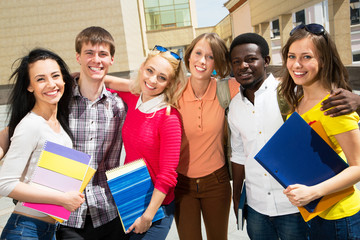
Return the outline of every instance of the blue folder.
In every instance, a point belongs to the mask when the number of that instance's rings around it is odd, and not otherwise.
[[[289,118],[278,130],[258,153],[254,158],[285,188],[293,184],[302,184],[308,186],[316,185],[336,175],[345,169],[348,165],[301,117],[298,113],[294,112]],[[304,206],[307,211],[313,212],[321,197]]]
[[[245,178],[242,185],[242,186],[240,198],[238,208],[237,225],[237,229],[240,230],[240,229],[243,230],[245,219],[245,213],[246,195],[246,191]]]

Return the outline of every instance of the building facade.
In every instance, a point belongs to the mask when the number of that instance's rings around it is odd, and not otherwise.
[[[104,0],[100,1],[76,0],[35,0],[31,1],[23,0],[17,1],[0,1],[0,22],[1,26],[0,31],[0,89],[9,84],[8,79],[12,71],[12,67],[15,60],[21,57],[35,47],[47,48],[59,54],[74,72],[79,71],[80,68],[75,58],[75,37],[83,29],[90,26],[100,26],[108,30],[114,36],[116,48],[114,65],[110,68],[111,72],[127,77],[129,72],[138,69],[148,50],[153,48],[157,44],[178,51],[180,55],[195,36],[195,29],[197,25],[197,18],[195,8],[195,0]]]
[[[360,5],[359,0],[299,0],[295,1],[291,0],[274,0],[270,1],[264,0],[229,0],[225,5],[229,10],[232,20],[233,38],[239,34],[244,32],[255,32],[263,36],[269,44],[270,48],[270,55],[272,58],[272,64],[281,64],[281,49],[287,41],[290,32],[292,28],[302,23],[306,24],[313,23],[317,23],[322,24],[329,33],[336,44],[341,58],[345,65],[355,65],[360,63]],[[243,12],[244,8],[248,12],[248,16]],[[251,24],[251,30],[249,31],[249,21]],[[250,21],[243,20],[250,17]]]

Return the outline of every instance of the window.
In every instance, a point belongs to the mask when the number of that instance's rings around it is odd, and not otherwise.
[[[359,24],[360,22],[360,4],[359,0],[350,0],[350,15],[351,25]]]
[[[295,13],[295,23],[296,25],[305,24],[305,10],[301,10]]]
[[[190,9],[189,4],[189,0],[144,0],[145,15],[146,25],[148,31],[155,30],[159,30],[169,28],[174,28],[178,27],[191,26]]]
[[[353,62],[359,62],[360,60],[360,54],[353,54]]]
[[[277,19],[271,22],[271,38],[275,38],[279,36],[280,36],[280,30],[279,23],[279,19]]]

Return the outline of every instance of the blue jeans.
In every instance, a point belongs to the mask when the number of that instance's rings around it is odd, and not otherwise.
[[[253,240],[278,240],[279,238],[282,240],[300,240],[308,239],[308,233],[309,229],[308,224],[304,221],[299,213],[285,215],[272,217],[259,213],[247,205],[247,215],[246,220],[247,226],[247,230],[249,237]]]
[[[13,213],[8,220],[2,232],[0,239],[12,240],[19,239],[30,239],[51,240],[55,240],[55,235],[56,225],[49,223],[33,218]]]
[[[319,239],[323,239],[330,240],[334,239],[339,240],[353,240],[360,239],[360,211],[352,216],[336,220],[327,220],[320,217],[316,217],[310,221],[310,239],[316,240]]]
[[[148,231],[142,234],[137,234],[133,232],[129,233],[130,240],[136,240],[140,239],[147,240],[153,239],[151,240],[165,240],[171,227],[173,220],[175,208],[175,204],[173,200],[170,204],[161,206],[163,209],[165,214],[165,218],[162,219],[152,223],[152,224]]]

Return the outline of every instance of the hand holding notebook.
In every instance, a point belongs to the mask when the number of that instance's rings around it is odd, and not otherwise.
[[[106,171],[107,181],[111,192],[116,204],[124,232],[126,232],[129,228],[143,214],[150,203],[154,188],[151,178],[144,160],[140,159],[116,168]],[[165,217],[164,210],[160,207],[151,222],[154,222]]]
[[[74,191],[78,191],[82,192],[96,171],[90,167],[91,156],[82,152],[70,148],[48,141],[45,144],[36,167],[33,175],[31,179],[30,184],[38,188],[48,191],[52,191],[64,193]],[[23,205],[47,214],[60,222],[68,219],[71,212],[62,206],[53,204],[34,203],[24,202]]]

